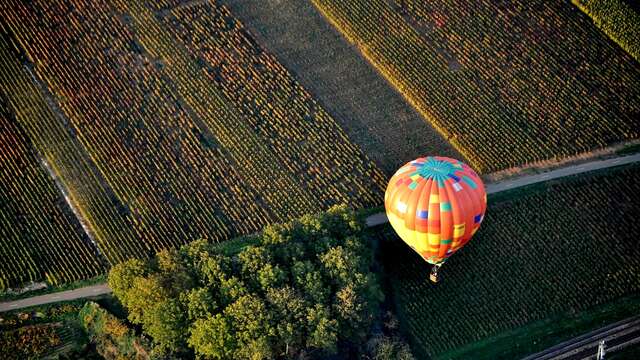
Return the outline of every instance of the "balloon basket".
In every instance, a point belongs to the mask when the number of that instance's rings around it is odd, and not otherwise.
[[[441,265],[434,265],[431,270],[429,278],[432,283],[438,283],[440,280],[440,276],[438,272],[439,268],[440,270]]]

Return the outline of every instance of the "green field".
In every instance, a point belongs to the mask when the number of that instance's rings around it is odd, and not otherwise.
[[[640,211],[640,183],[634,180],[640,173],[640,167],[632,166],[533,186],[489,198],[489,208],[482,228],[460,254],[451,258],[443,268],[444,281],[436,286],[427,282],[429,266],[393,235],[388,227],[382,229],[385,260],[385,270],[390,273],[397,308],[406,331],[411,336],[416,354],[447,358],[460,349],[459,358],[465,358],[465,347],[473,354],[488,354],[510,359],[559,343],[563,337],[576,335],[572,325],[586,331],[614,318],[627,316],[640,309],[640,300],[622,301],[620,306],[602,310],[592,309],[638,293],[640,289],[640,245],[637,235],[640,230],[636,216]],[[521,348],[500,343],[499,338],[505,334],[520,339]],[[590,312],[604,311],[604,316],[593,316],[593,322],[578,323],[589,319]],[[545,340],[532,348],[527,346],[537,335]],[[555,319],[540,326],[533,322]],[[530,329],[519,333],[523,327]]]
[[[371,64],[463,154],[474,168],[484,173],[583,153],[640,136],[640,126],[637,120],[640,107],[640,67],[637,62],[597,29],[586,16],[570,3],[538,1],[508,4],[485,0],[462,4],[452,0],[435,4],[418,0],[312,0],[319,10],[348,39],[354,43]]]
[[[0,252],[2,256],[0,263],[0,291],[15,284],[44,280],[55,285],[95,276],[105,269],[77,220],[54,182],[38,159],[38,155],[24,132],[8,112],[4,102],[0,102],[0,240]]]
[[[462,158],[460,154],[428,123],[423,118],[359,53],[317,10],[310,1],[290,0],[269,1],[247,0],[223,0],[223,4],[250,30],[256,41],[274,55],[333,117],[347,134],[352,142],[357,145],[389,176],[417,154],[437,154],[454,158]]]
[[[22,127],[40,156],[47,161],[55,175],[64,185],[70,200],[86,223],[87,227],[104,252],[109,254],[108,259],[118,261],[127,258],[127,254],[144,252],[135,238],[133,230],[123,211],[124,207],[107,184],[92,160],[79,143],[74,134],[56,111],[50,107],[46,98],[38,87],[32,83],[29,70],[22,66],[7,42],[0,45],[0,70],[2,93],[7,95],[9,104],[15,115],[16,122]]]

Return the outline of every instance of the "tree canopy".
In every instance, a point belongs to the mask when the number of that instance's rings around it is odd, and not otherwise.
[[[344,347],[351,348],[365,342],[377,307],[383,296],[376,279],[370,271],[372,253],[362,225],[352,211],[340,205],[320,215],[309,215],[285,224],[269,226],[250,244],[238,252],[228,253],[223,246],[200,240],[175,250],[162,250],[150,261],[130,260],[115,266],[109,274],[109,284],[128,311],[130,321],[140,326],[154,341],[156,351],[168,353],[193,352],[199,357],[209,359],[253,359],[292,358],[305,355],[311,358],[329,355]]]

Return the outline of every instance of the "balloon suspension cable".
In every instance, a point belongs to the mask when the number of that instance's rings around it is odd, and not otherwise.
[[[430,278],[431,282],[436,283],[438,283],[440,279],[440,276],[438,272],[444,263],[445,262],[440,262],[442,263],[434,264],[433,266],[430,273]]]

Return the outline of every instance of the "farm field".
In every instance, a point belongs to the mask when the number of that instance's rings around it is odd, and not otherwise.
[[[223,4],[249,29],[258,43],[264,45],[296,78],[335,119],[353,142],[389,176],[416,154],[434,154],[463,159],[461,155],[428,123],[422,117],[371,65],[317,10],[310,1],[282,0],[275,2],[256,0],[222,0]]]
[[[84,304],[97,302],[122,316],[120,304],[110,295],[105,295],[91,300],[83,299],[68,302],[32,307],[27,310],[14,311],[2,314],[3,321],[0,325],[0,357],[4,360],[35,359],[102,359],[96,353],[95,348],[88,346],[89,339],[83,328],[79,314]],[[112,326],[111,329],[119,329]]]
[[[572,3],[591,17],[596,25],[614,41],[638,61],[640,61],[640,29],[640,5],[631,0],[608,0],[604,1],[582,0],[572,0]]]
[[[87,229],[102,251],[111,262],[117,262],[142,251],[136,239],[133,229],[123,211],[123,206],[106,182],[92,160],[78,141],[74,133],[50,105],[40,88],[35,85],[27,68],[23,67],[8,43],[2,42],[0,46],[0,71],[2,91],[6,96],[15,116],[16,122],[20,124],[38,152],[47,162],[56,176],[65,187],[67,195],[84,221]]]
[[[346,202],[357,208],[380,204],[385,181],[381,170],[351,142],[332,117],[307,93],[275,58],[259,46],[226,7],[201,3],[124,2],[78,1],[71,3],[38,1],[29,3],[14,1],[3,7],[3,90],[17,118],[65,186],[105,257],[113,264],[133,256],[146,256],[159,249],[206,237],[215,242],[254,232],[266,225]],[[217,38],[217,43],[202,42],[203,36]],[[219,45],[219,52],[205,49]]]
[[[0,8],[0,333],[0,358],[104,357],[254,359],[517,359],[602,327],[640,314],[640,62],[638,57],[640,5],[630,0],[521,1],[321,0],[6,0]],[[617,340],[640,340],[635,328]]]
[[[0,290],[8,287],[13,284],[46,279],[50,283],[54,285],[95,276],[105,270],[98,256],[86,237],[78,221],[71,212],[62,195],[38,158],[33,147],[26,135],[8,112],[5,103],[1,101],[0,106],[0,240],[0,250],[2,257],[0,264]]]
[[[396,304],[405,329],[411,337],[417,355],[449,358],[456,348],[467,347],[475,354],[491,354],[492,338],[507,332],[514,336],[519,328],[550,318],[556,319],[544,326],[544,335],[553,337],[547,347],[563,340],[553,336],[553,328],[570,318],[577,322],[587,317],[593,307],[600,307],[638,293],[640,289],[640,248],[637,235],[640,231],[636,216],[640,211],[640,183],[630,180],[640,175],[640,166],[632,165],[618,169],[555,181],[492,196],[483,226],[466,248],[443,267],[445,280],[436,286],[426,281],[430,267],[387,228],[384,236],[392,241],[383,241],[385,257],[385,271],[390,274]],[[512,351],[503,358],[515,358],[528,354],[520,352],[511,344],[500,349]],[[640,300],[622,302],[624,307],[635,309],[632,314],[640,309]],[[612,321],[616,309],[606,311],[605,321]],[[533,338],[521,334],[520,344],[530,343]],[[472,346],[480,340],[488,344],[485,348]],[[465,358],[465,353],[457,353],[458,358]]]
[[[545,160],[569,156],[639,137],[640,87],[640,65],[592,24],[590,19],[568,2],[550,2],[539,1],[509,5],[486,0],[461,5],[454,1],[441,2],[436,6],[423,1],[361,0],[312,0],[317,7],[363,54],[381,73],[392,84],[468,159],[473,167],[484,173]]]

